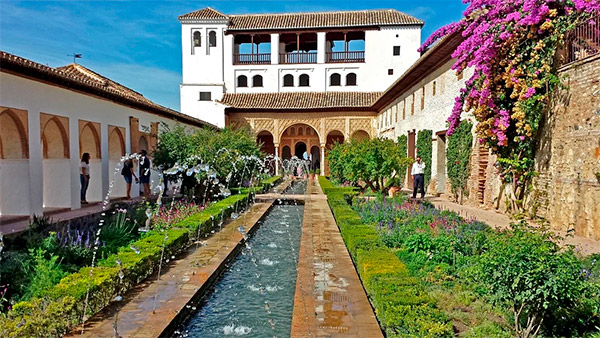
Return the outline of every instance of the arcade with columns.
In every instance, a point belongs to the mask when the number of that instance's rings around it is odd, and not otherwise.
[[[319,113],[269,112],[256,113],[238,112],[227,114],[227,123],[237,127],[248,126],[256,136],[258,143],[262,145],[262,151],[285,160],[295,156],[301,158],[306,150],[311,156],[311,169],[318,169],[322,175],[328,174],[328,168],[326,158],[327,153],[335,143],[340,143],[352,139],[372,138],[376,136],[376,120],[371,112],[345,112],[341,113],[323,112]],[[276,174],[279,174],[279,167],[276,167]]]

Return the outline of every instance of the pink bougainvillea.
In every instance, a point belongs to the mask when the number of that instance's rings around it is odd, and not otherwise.
[[[490,147],[498,156],[504,177],[515,182],[526,182],[520,177],[532,174],[533,159],[536,135],[552,91],[560,83],[554,62],[557,50],[564,41],[565,34],[578,24],[587,22],[600,11],[600,0],[463,0],[468,5],[462,20],[440,28],[429,37],[419,51],[424,51],[439,39],[449,34],[460,33],[464,39],[451,56],[457,59],[452,68],[458,72],[472,71],[472,76],[467,79],[456,100],[451,114],[448,119],[449,126],[448,134],[452,134],[459,124],[464,111],[471,111],[478,123],[476,129],[479,139]]]

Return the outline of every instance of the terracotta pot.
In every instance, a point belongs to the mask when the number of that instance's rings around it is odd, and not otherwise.
[[[400,187],[390,187],[389,192],[389,197],[393,197],[400,191]]]

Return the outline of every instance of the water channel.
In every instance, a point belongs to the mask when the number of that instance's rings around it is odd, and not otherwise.
[[[258,224],[258,228],[248,241],[247,245],[229,265],[227,269],[196,307],[198,308],[175,334],[179,337],[212,337],[235,336],[258,337],[289,337],[290,333],[297,272],[297,265],[304,206],[299,203],[285,200],[283,203],[274,205]],[[294,193],[303,193],[306,184],[294,184]]]

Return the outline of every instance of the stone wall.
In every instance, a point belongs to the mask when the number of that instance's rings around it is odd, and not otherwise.
[[[540,174],[536,180],[534,195],[529,202],[529,206],[536,209],[537,214],[549,220],[553,228],[562,230],[575,229],[576,235],[600,239],[600,178],[596,176],[600,174],[600,55],[566,67],[560,70],[568,89],[559,91],[550,114],[546,119],[536,160],[536,169]]]

